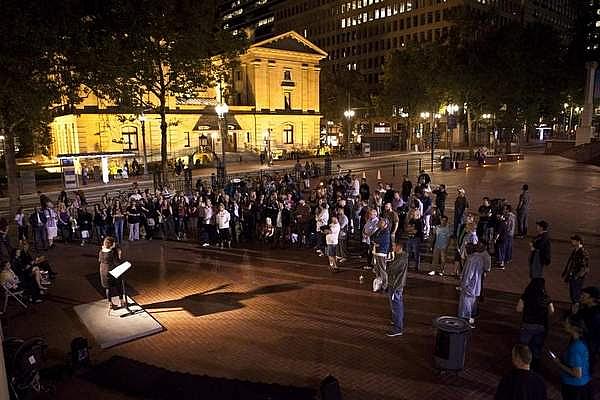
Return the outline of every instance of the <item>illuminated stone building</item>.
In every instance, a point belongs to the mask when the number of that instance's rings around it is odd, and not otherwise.
[[[238,66],[232,73],[232,81],[229,88],[230,98],[225,99],[229,106],[229,111],[226,115],[227,128],[226,151],[239,153],[246,152],[255,154],[269,149],[275,157],[287,152],[314,151],[319,147],[319,129],[321,116],[319,112],[319,89],[320,61],[327,56],[325,52],[295,32],[288,32],[251,45],[240,57]],[[144,135],[148,161],[159,161],[161,137],[159,116],[148,111],[145,115],[124,114],[111,104],[101,100],[90,93],[73,109],[68,109],[51,123],[52,140],[51,155],[56,158],[60,155],[75,155],[79,158],[89,157],[116,156],[124,152],[142,162]],[[167,147],[169,158],[199,159],[204,162],[210,160],[213,151],[220,155],[222,143],[215,106],[221,102],[220,95],[221,91],[218,87],[207,89],[201,97],[184,99],[173,97],[168,98],[167,117],[168,126]],[[110,163],[124,163],[122,157],[118,157]],[[97,165],[99,160],[93,160],[89,163]]]

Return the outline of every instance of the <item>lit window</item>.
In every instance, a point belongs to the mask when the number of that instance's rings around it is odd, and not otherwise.
[[[289,125],[286,125],[283,130],[283,135],[284,143],[287,144],[293,144],[294,142],[294,137],[293,126]]]
[[[122,128],[122,132],[123,150],[134,151],[138,151],[138,139],[137,128],[133,126],[127,126]]]
[[[289,70],[284,70],[284,75],[283,80],[286,81],[290,81],[292,80],[291,75],[291,71]]]

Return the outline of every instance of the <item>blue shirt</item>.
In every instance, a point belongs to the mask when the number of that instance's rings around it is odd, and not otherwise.
[[[561,372],[561,381],[565,384],[575,386],[583,386],[590,382],[589,357],[589,353],[586,344],[580,339],[577,340],[571,341],[563,358],[563,363],[572,368],[581,368],[582,372],[581,378],[577,378],[565,372]]]
[[[450,236],[450,231],[448,226],[439,226],[436,228],[435,247],[435,248],[440,249],[444,249],[448,247]]]

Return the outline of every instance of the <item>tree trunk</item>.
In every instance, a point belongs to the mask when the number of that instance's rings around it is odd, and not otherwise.
[[[9,211],[11,216],[15,214],[20,205],[20,200],[19,195],[20,190],[17,175],[17,164],[16,166],[14,131],[11,129],[2,127],[0,129],[3,133],[5,137],[5,163],[8,185]]]
[[[467,128],[468,132],[467,139],[467,145],[471,148],[474,144],[473,123],[471,116],[470,108],[467,108],[466,112],[467,114]]]

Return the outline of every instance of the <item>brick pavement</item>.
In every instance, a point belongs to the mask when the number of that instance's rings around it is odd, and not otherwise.
[[[361,271],[348,269],[333,276],[326,269],[326,261],[307,250],[203,249],[189,242],[135,242],[123,248],[127,259],[133,260],[135,267],[128,282],[140,293],[135,300],[145,305],[166,328],[166,332],[104,351],[94,348],[91,355],[96,362],[118,355],[177,371],[298,386],[315,386],[329,372],[340,379],[345,399],[491,399],[499,378],[510,367],[510,348],[518,333],[519,317],[514,310],[518,296],[527,282],[527,241],[516,241],[515,262],[504,271],[493,271],[486,282],[488,290],[477,327],[473,332],[466,370],[458,376],[437,376],[432,368],[433,330],[431,322],[436,316],[456,313],[457,297],[454,279],[410,274],[406,295],[406,335],[400,338],[385,338],[389,315],[386,297],[369,292],[370,280],[361,285],[358,280]],[[551,298],[560,301],[567,301],[566,289],[558,277],[569,251],[565,238],[573,230],[581,231],[588,240],[594,268],[599,245],[598,218],[592,206],[600,201],[600,176],[596,167],[580,166],[559,158],[535,156],[516,164],[435,175],[434,179],[453,185],[464,183],[474,206],[484,194],[505,194],[514,199],[523,180],[529,182],[533,196],[532,221],[543,215],[552,222],[553,262],[547,276]],[[86,278],[97,270],[96,255],[97,247],[59,246],[48,253],[60,274],[48,300],[26,312],[12,308],[5,326],[9,335],[21,336],[40,335],[48,338],[52,362],[64,361],[71,338],[79,335],[90,336],[72,311],[72,305],[97,300],[100,296]],[[92,384],[78,378],[59,384],[54,398],[127,399],[125,395]],[[547,342],[551,348],[559,350],[565,347],[565,339],[556,316]],[[549,362],[542,367],[553,399],[558,399],[558,374]],[[579,193],[569,192],[576,180],[582,189]],[[592,277],[595,284],[600,283],[596,271]]]

